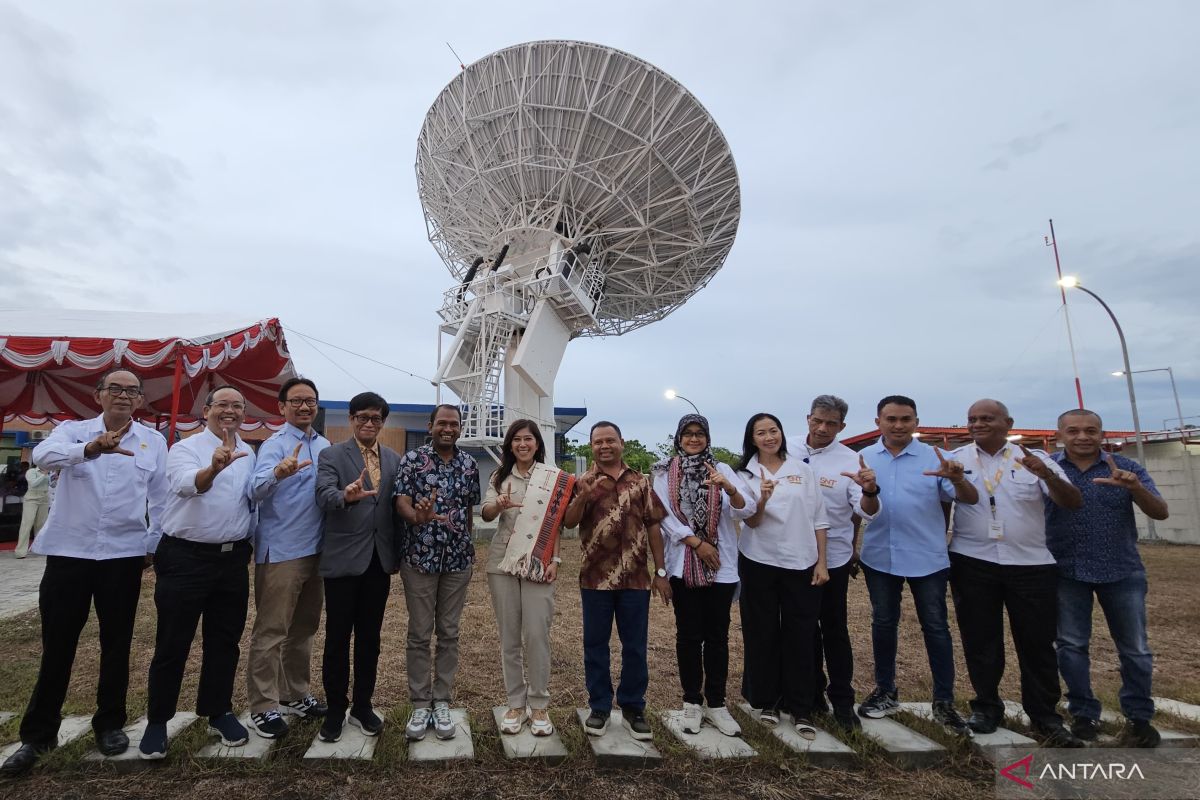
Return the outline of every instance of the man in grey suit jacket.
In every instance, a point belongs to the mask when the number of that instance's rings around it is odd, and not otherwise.
[[[329,711],[317,736],[323,741],[338,742],[348,709],[350,722],[371,737],[380,733],[384,722],[371,708],[376,679],[381,629],[392,576],[396,569],[397,538],[401,522],[393,513],[394,484],[400,456],[377,441],[390,409],[383,397],[370,391],[352,397],[348,411],[353,438],[323,450],[319,455],[315,499],[325,515],[325,531],[319,573],[324,579],[326,611],[326,635],[322,672]],[[350,679],[350,639],[355,636],[353,701],[347,702]]]

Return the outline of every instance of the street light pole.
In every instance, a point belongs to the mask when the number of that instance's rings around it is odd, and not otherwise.
[[[1071,276],[1065,276],[1058,284],[1064,288],[1076,288],[1094,298],[1107,312],[1117,331],[1120,342],[1134,429],[1136,450],[1139,463],[1145,468],[1145,456],[1131,367],[1126,340],[1120,324],[1113,311],[1101,297],[1079,283],[1078,279]],[[1156,530],[1154,520],[1147,517],[1147,538],[1151,540],[1157,539]]]
[[[1183,424],[1183,417],[1180,399],[1175,380],[1173,376],[1173,371],[1170,366],[1165,368],[1153,368],[1133,371],[1133,374],[1164,371],[1168,373],[1177,412],[1177,420],[1178,424],[1177,429],[1182,430]],[[1113,375],[1119,377],[1124,375],[1124,372],[1114,372]]]
[[[679,399],[683,400],[689,404],[697,415],[701,415],[697,406],[689,399],[679,394],[674,389],[669,389],[664,392],[664,397],[670,400],[673,399]]]

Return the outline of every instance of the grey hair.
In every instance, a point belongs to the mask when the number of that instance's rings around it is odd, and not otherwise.
[[[811,406],[810,414],[814,411],[821,409],[837,412],[840,416],[841,421],[844,422],[848,413],[848,403],[840,397],[828,394],[822,394],[813,399]]]
[[[991,398],[982,398],[973,403],[972,407],[981,403],[992,403],[998,407],[1005,418],[1011,419],[1011,414],[1006,404],[998,400]]]

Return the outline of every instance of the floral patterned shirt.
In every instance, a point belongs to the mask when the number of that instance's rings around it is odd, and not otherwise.
[[[580,587],[587,589],[614,590],[630,589],[645,590],[650,589],[648,528],[662,521],[668,514],[653,489],[649,478],[626,466],[617,481],[594,465],[592,470],[599,478],[591,493],[579,527],[583,559],[580,570]]]
[[[406,495],[415,503],[418,499],[429,497],[433,489],[437,490],[435,513],[448,517],[445,522],[434,520],[419,526],[409,525],[404,540],[402,560],[420,572],[428,574],[464,571],[472,566],[474,561],[474,545],[468,525],[473,506],[479,504],[481,495],[479,472],[475,459],[458,447],[450,461],[443,460],[430,445],[425,445],[405,454],[401,459],[395,483],[395,495]]]

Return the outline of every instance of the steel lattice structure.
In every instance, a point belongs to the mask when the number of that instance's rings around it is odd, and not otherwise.
[[[614,48],[581,42],[543,40],[502,49],[466,67],[440,94],[426,116],[418,142],[416,174],[430,240],[456,280],[467,278],[472,262],[495,253],[521,235],[541,231],[580,248],[601,283],[594,318],[570,320],[571,335],[619,335],[665,317],[705,285],[722,265],[733,244],[740,217],[740,194],[736,167],[727,142],[711,116],[681,84],[651,64]]]

